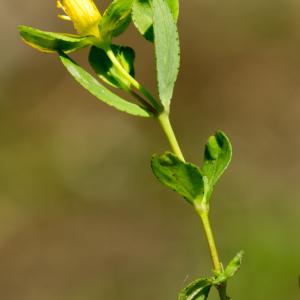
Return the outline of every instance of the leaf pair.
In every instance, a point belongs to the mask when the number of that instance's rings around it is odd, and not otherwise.
[[[196,280],[192,282],[179,293],[178,300],[207,300],[210,290],[212,286],[218,286],[223,283],[235,275],[235,273],[239,270],[242,260],[243,255],[243,251],[241,251],[230,261],[228,265],[222,273],[215,276],[211,278],[201,278]]]
[[[223,132],[219,131],[214,135],[210,137],[205,148],[204,159],[202,168],[190,163],[184,162],[175,155],[173,153],[167,152],[161,156],[155,154],[152,158],[151,165],[154,174],[160,182],[175,191],[190,203],[195,206],[203,205],[208,206],[209,202],[214,186],[229,164],[232,156],[232,148],[229,140]]]

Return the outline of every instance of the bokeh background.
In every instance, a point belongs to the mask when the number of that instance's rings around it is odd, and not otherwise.
[[[72,25],[55,18],[58,12],[54,1],[20,1],[12,0],[1,3],[0,95],[0,296],[6,300],[35,300],[158,299],[176,299],[178,291],[191,280],[210,273],[211,266],[200,222],[191,208],[174,193],[161,186],[152,176],[149,164],[150,155],[168,150],[168,146],[157,124],[152,121],[123,114],[101,103],[91,96],[69,77],[55,55],[42,54],[24,45],[18,36],[17,25],[24,24],[51,31],[72,32]],[[298,0],[198,0],[194,1],[182,1],[179,26],[182,52],[181,68],[172,105],[172,120],[186,157],[194,163],[201,163],[204,142],[216,129],[222,129],[230,136],[234,149],[233,163],[216,188],[211,208],[212,220],[222,259],[226,263],[239,249],[245,249],[246,256],[239,274],[228,286],[233,299],[252,300],[299,299],[298,277],[300,273],[300,184],[300,4]],[[136,73],[141,82],[155,93],[155,74],[152,45],[145,42],[132,26],[117,42],[129,45],[136,49]],[[74,56],[86,66],[86,49]],[[102,11],[109,1],[96,1]],[[218,299],[213,293],[210,299]]]

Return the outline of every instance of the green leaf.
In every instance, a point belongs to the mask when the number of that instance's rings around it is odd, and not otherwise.
[[[223,272],[219,275],[217,277],[213,282],[216,286],[217,285],[228,280],[230,278],[234,276],[235,274],[239,269],[241,265],[243,256],[244,256],[244,252],[242,251],[240,251],[229,263]]]
[[[152,42],[153,42],[154,38],[153,27],[152,0],[134,0],[132,10],[132,19],[134,24],[140,33],[148,40]],[[167,0],[167,2],[170,8],[175,22],[177,22],[179,11],[179,1],[177,0]]]
[[[130,82],[123,77],[115,66],[114,66],[104,50],[96,47],[92,47],[89,56],[89,61],[91,65],[97,74],[102,80],[111,85],[118,88],[128,91],[130,88]],[[123,46],[111,45],[111,48],[115,55],[117,59],[126,71],[134,78],[134,65],[135,53],[132,48]]]
[[[109,6],[104,13],[103,17],[99,24],[99,29],[102,37],[105,41],[110,42],[111,38],[120,35],[128,26],[131,20],[131,16],[132,6],[133,0],[114,0]]]
[[[210,280],[206,279],[197,279],[191,283],[185,288],[181,291],[179,295],[178,300],[206,300],[208,297],[210,291],[211,285],[211,284]]]
[[[136,0],[133,2],[132,11],[132,19],[135,26],[142,35],[148,40],[152,42],[154,41],[153,24],[153,16],[151,2],[150,0]]]
[[[232,147],[228,138],[222,131],[218,131],[215,135],[210,137],[205,147],[204,160],[202,168],[202,173],[207,179],[208,190],[206,197],[208,201],[210,197],[214,186],[220,177],[224,172],[228,166],[231,160],[232,154]]]
[[[169,6],[173,16],[175,22],[177,22],[179,14],[179,0],[167,0],[167,2]]]
[[[175,191],[180,195],[186,199],[189,203],[193,204],[195,200],[201,198],[204,192],[204,185],[200,169],[196,166],[190,163],[186,163],[180,160],[177,156],[169,152],[167,152],[161,156],[157,155],[153,155],[151,162],[151,166],[154,174],[161,183]]]
[[[169,112],[169,107],[173,92],[175,82],[177,78],[179,68],[180,60],[179,38],[176,25],[167,2],[164,0],[153,0],[153,11],[155,47],[157,75],[159,95],[166,112]]]
[[[74,35],[58,33],[48,32],[39,30],[31,27],[25,26],[19,26],[19,31],[22,38],[25,42],[34,48],[41,51],[46,52],[53,52],[62,51],[68,53],[87,46],[91,44],[91,42],[88,37],[83,37]]]
[[[225,269],[225,271],[224,272],[227,278],[233,277],[240,267],[242,262],[242,259],[244,255],[244,251],[240,251],[229,263]]]
[[[125,100],[117,95],[113,93],[102,85],[96,79],[77,64],[68,56],[61,52],[60,54],[60,58],[62,62],[69,72],[75,79],[79,83],[93,95],[97,97],[100,100],[109,105],[114,107],[119,110],[127,113],[132,115],[144,117],[150,117],[151,115],[147,110],[135,104],[129,102]]]

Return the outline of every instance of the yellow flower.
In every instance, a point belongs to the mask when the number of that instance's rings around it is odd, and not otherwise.
[[[59,17],[65,20],[68,20],[73,22],[75,28],[80,35],[92,35],[98,37],[100,36],[98,25],[101,19],[101,15],[93,0],[57,0],[57,7],[64,11],[65,15],[59,15]]]

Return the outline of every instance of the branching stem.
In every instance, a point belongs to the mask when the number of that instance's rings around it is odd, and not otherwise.
[[[216,245],[209,218],[209,212],[207,208],[201,210],[200,208],[197,212],[201,218],[205,234],[209,249],[211,258],[212,259],[213,269],[215,273],[221,273],[223,270],[222,263],[221,265]],[[181,150],[169,119],[169,114],[163,113],[158,116],[158,120],[161,126],[170,145],[173,152],[183,161],[185,161],[184,157]],[[219,294],[220,300],[228,300],[226,289],[226,281],[217,287]]]
[[[158,113],[162,111],[162,108],[158,101],[152,96],[150,92],[145,88],[134,78],[126,71],[116,57],[114,53],[110,47],[107,47],[105,50],[107,55],[115,67],[130,84],[137,90],[146,97],[157,112]]]
[[[106,50],[107,55],[113,64],[126,80],[147,99],[149,103],[147,102],[137,94],[133,92],[132,93],[139,101],[149,109],[151,104],[151,106],[156,114],[157,119],[168,141],[173,152],[183,161],[185,161],[184,157],[179,145],[170,121],[169,117],[169,113],[163,111],[161,104],[134,78],[126,71],[118,60],[110,47],[109,46]],[[208,209],[203,211],[198,211],[199,216],[200,215],[208,244],[213,265],[213,269],[216,274],[222,272],[222,266],[220,262],[214,238],[209,219],[208,214]],[[221,300],[228,300],[226,292],[226,282],[217,287],[219,294]]]

